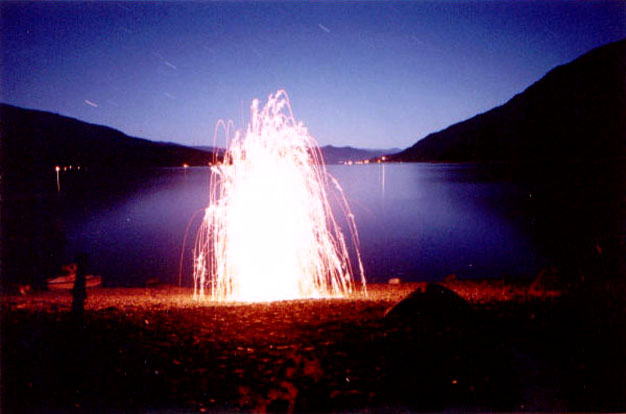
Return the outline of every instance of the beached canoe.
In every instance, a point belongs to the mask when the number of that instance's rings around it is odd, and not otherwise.
[[[55,278],[48,279],[47,285],[49,290],[69,290],[73,288],[75,281],[75,275],[68,275],[64,276],[60,276]],[[101,276],[87,275],[86,278],[86,288],[91,288],[100,287],[102,284],[102,280]]]

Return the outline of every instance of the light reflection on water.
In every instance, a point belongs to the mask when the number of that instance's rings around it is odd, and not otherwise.
[[[354,212],[361,243],[361,252],[368,281],[385,281],[392,276],[408,280],[438,280],[452,273],[465,277],[531,276],[548,263],[568,263],[575,267],[578,259],[599,246],[621,252],[624,238],[624,201],[622,184],[587,174],[573,178],[570,173],[546,178],[541,174],[519,177],[512,171],[468,165],[427,164],[372,164],[360,166],[329,166],[327,170],[339,180]],[[124,192],[92,191],[78,197],[66,197],[59,203],[60,221],[66,242],[64,252],[66,261],[76,251],[88,252],[93,272],[102,275],[106,285],[138,285],[155,276],[163,282],[177,284],[180,255],[186,226],[196,211],[205,207],[208,201],[209,168],[159,169],[145,179],[134,179]],[[187,245],[183,270],[183,283],[191,286],[191,246],[200,215],[196,215]],[[602,173],[614,178],[616,171],[604,168]]]
[[[465,277],[495,277],[503,274],[522,275],[532,273],[543,264],[524,229],[528,219],[516,216],[510,207],[524,201],[524,189],[509,183],[467,180],[462,167],[442,164],[388,164],[348,168],[331,167],[331,172],[337,176],[350,200],[356,216],[361,240],[362,253],[367,273],[372,280],[385,280],[392,276],[415,280],[430,280],[442,278],[452,273]]]

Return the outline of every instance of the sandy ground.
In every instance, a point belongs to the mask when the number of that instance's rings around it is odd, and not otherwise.
[[[468,302],[466,310],[458,312],[430,304],[391,321],[384,312],[417,289],[425,290],[427,284],[370,285],[366,296],[361,292],[344,299],[305,300],[250,304],[194,301],[191,290],[168,287],[145,289],[106,288],[89,290],[84,318],[77,320],[70,315],[71,297],[68,292],[47,292],[26,296],[4,296],[2,314],[2,412],[39,411],[188,411],[323,412],[445,410],[496,410],[503,411],[624,409],[623,309],[599,310],[594,298],[585,303],[582,297],[560,291],[534,290],[527,285],[511,285],[502,281],[474,282],[450,281],[444,284]],[[597,314],[588,314],[589,306],[595,306]]]

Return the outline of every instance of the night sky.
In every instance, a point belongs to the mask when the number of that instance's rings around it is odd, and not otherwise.
[[[250,102],[284,87],[289,94],[296,117],[305,123],[321,144],[348,145],[369,148],[407,147],[427,134],[506,102],[556,66],[570,61],[593,48],[626,37],[626,2],[560,1],[425,1],[408,3],[372,2],[337,3],[253,2],[180,2],[158,3],[104,2],[22,3],[0,2],[0,101],[18,106],[46,110],[117,128],[129,135],[193,145],[211,145],[215,122],[221,118],[239,121],[246,119]]]

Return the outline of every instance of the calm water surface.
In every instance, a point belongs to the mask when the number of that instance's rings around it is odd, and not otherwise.
[[[517,176],[509,170],[500,171],[495,167],[419,163],[352,166],[329,165],[328,171],[339,180],[354,212],[360,239],[362,257],[368,281],[383,281],[395,276],[407,280],[439,280],[452,273],[462,277],[532,276],[545,265],[555,263],[576,266],[577,259],[602,247],[614,250],[624,246],[624,199],[621,185],[613,183],[616,171],[603,167],[599,169],[610,178],[601,180],[586,173],[575,179],[569,173],[559,177]],[[154,276],[167,283],[178,283],[180,259],[188,223],[191,227],[183,257],[183,285],[191,284],[191,248],[201,214],[193,215],[207,206],[209,173],[207,168],[155,170],[147,179],[134,177],[119,185],[124,191],[91,189],[77,196],[61,196],[58,221],[65,240],[63,254],[69,258],[76,251],[88,252],[93,272],[102,275],[107,285],[137,285]]]

